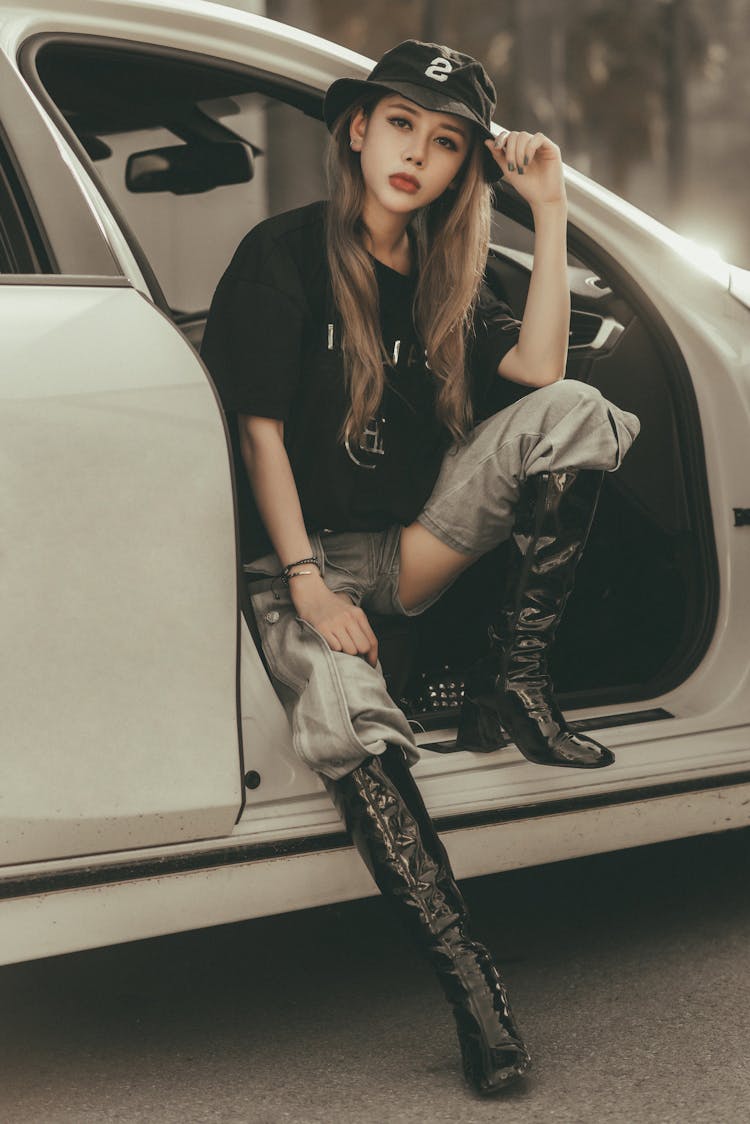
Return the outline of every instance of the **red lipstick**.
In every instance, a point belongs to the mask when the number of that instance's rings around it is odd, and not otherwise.
[[[389,182],[395,188],[410,193],[414,193],[419,190],[420,185],[416,178],[405,173],[398,173],[389,177]]]

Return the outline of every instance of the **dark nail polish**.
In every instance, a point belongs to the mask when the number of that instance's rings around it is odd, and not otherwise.
[[[510,171],[514,171],[515,169],[514,164],[509,162],[508,167],[508,168]]]
[[[519,167],[518,170],[519,175],[523,175],[524,173],[523,168]]]
[[[529,161],[529,160],[528,156],[525,156],[524,159],[524,165],[528,165]]]

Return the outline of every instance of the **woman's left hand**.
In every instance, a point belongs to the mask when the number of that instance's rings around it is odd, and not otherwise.
[[[515,189],[533,207],[542,205],[566,202],[566,196],[560,148],[540,131],[534,134],[522,131],[505,131],[493,140],[486,139],[485,143],[502,170],[506,178],[510,178]]]

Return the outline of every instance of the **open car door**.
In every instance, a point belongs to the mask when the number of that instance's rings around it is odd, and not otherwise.
[[[240,812],[243,792],[237,709],[237,568],[232,475],[224,420],[211,383],[193,348],[162,312],[120,274],[105,238],[58,140],[7,58],[0,54],[2,126],[0,325],[4,359],[0,371],[0,506],[2,529],[0,572],[3,666],[0,684],[3,776],[0,797],[1,862],[10,865],[228,835]]]

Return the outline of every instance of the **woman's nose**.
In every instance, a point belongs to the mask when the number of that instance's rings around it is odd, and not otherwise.
[[[420,166],[423,164],[425,156],[425,147],[426,141],[415,136],[409,137],[410,143],[407,148],[406,159]]]

